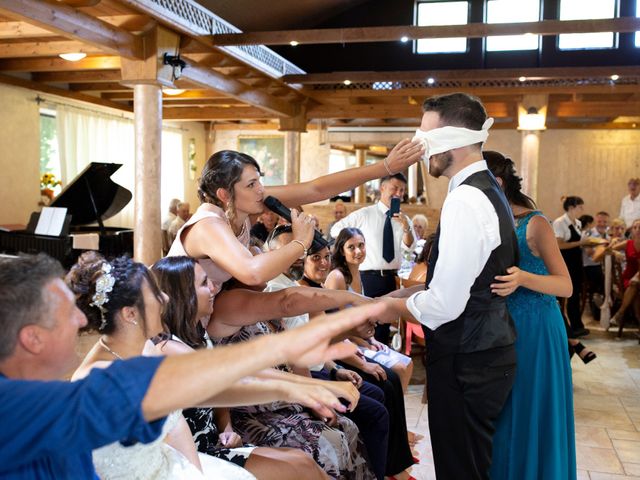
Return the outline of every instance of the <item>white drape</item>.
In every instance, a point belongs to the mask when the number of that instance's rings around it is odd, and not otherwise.
[[[57,135],[59,147],[62,183],[66,185],[91,162],[117,163],[123,166],[111,177],[114,182],[128,189],[135,197],[135,142],[133,121],[129,119],[76,108],[72,106],[60,105],[56,107]],[[184,182],[183,178],[184,158],[181,133],[163,129],[162,138],[162,162],[161,166],[162,178],[161,201],[162,206],[168,205],[170,198],[184,198]],[[105,222],[108,225],[130,228],[134,227],[134,204],[133,199],[121,212]]]

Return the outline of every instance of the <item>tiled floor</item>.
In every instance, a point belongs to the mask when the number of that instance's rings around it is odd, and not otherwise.
[[[640,345],[631,330],[622,340],[616,339],[613,333],[604,333],[595,322],[586,325],[593,332],[584,341],[599,357],[586,366],[576,357],[572,360],[573,376],[578,480],[640,480]],[[428,433],[427,406],[420,403],[423,385],[411,385],[406,396],[406,411],[409,430],[425,435],[425,439],[415,447],[421,462],[412,469],[413,476],[420,480],[435,479],[431,449]],[[423,375],[423,370],[417,366],[414,378]]]

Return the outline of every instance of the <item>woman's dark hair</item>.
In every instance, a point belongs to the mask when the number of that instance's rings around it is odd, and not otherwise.
[[[105,334],[113,333],[116,329],[115,316],[123,307],[137,307],[140,313],[143,321],[143,328],[146,335],[146,323],[144,301],[142,289],[145,279],[151,291],[158,301],[163,302],[162,294],[153,275],[146,266],[125,256],[119,257],[109,262],[99,253],[89,250],[81,255],[65,277],[65,281],[75,296],[77,305],[87,317],[88,323],[83,331],[95,331]],[[110,292],[106,292],[107,301],[102,304],[103,311],[97,306],[91,304],[96,291],[96,283],[103,277],[111,276],[115,281]],[[110,272],[106,273],[102,267],[106,264],[111,266]]]
[[[590,215],[586,214],[579,217],[579,220],[582,226],[583,227],[594,222],[594,217]]]
[[[570,207],[576,207],[584,204],[584,202],[582,198],[577,196],[568,196],[562,198],[564,211],[568,211]]]
[[[436,238],[436,234],[432,233],[425,239],[425,243],[420,253],[415,260],[416,263],[427,263],[430,254],[433,247],[434,242]]]
[[[168,295],[169,299],[163,310],[162,319],[167,328],[169,333],[175,335],[194,349],[206,347],[203,327],[197,316],[197,300],[195,286],[195,270],[196,260],[186,256],[173,256],[164,258],[154,264],[151,268],[157,278],[161,289]]]
[[[535,202],[528,196],[522,192],[522,178],[517,175],[514,162],[509,158],[496,151],[483,151],[483,156],[489,169],[494,176],[502,180],[502,188],[508,201],[514,205],[526,208],[533,209],[537,208]]]
[[[232,225],[236,214],[234,202],[235,198],[234,189],[235,185],[240,179],[245,166],[250,165],[254,167],[260,175],[261,174],[260,167],[256,160],[252,157],[246,154],[230,150],[223,150],[215,153],[210,157],[203,168],[201,178],[199,179],[198,196],[202,203],[211,203],[225,210],[228,218]],[[223,188],[229,192],[230,198],[229,204],[225,206],[215,193],[219,188]]]
[[[364,240],[364,234],[358,228],[350,227],[342,229],[336,239],[333,247],[332,262],[332,268],[337,269],[343,274],[347,286],[352,283],[353,279],[348,266],[344,252],[344,247],[346,242],[357,235],[361,236]]]

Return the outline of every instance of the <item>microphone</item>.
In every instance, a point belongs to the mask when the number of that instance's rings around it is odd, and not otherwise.
[[[284,218],[291,224],[291,210],[283,204],[276,198],[272,196],[267,196],[263,201],[266,207],[275,213]],[[308,251],[316,252],[328,246],[328,243],[319,231],[315,229],[314,233],[314,237],[311,245]]]

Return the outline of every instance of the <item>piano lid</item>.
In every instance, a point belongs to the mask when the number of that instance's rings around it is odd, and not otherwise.
[[[94,223],[99,223],[117,214],[128,204],[132,197],[130,191],[112,181],[110,177],[123,165],[120,164],[92,162],[64,188],[61,192],[52,202],[50,206],[55,207],[66,207],[72,217],[71,226],[84,225]]]

